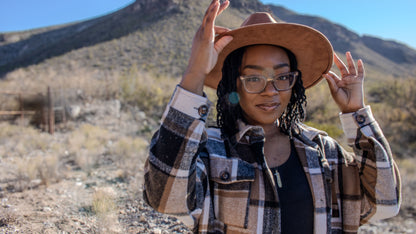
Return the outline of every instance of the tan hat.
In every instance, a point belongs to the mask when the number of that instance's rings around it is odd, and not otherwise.
[[[298,68],[302,73],[303,84],[306,89],[316,84],[322,79],[322,75],[328,72],[332,66],[333,58],[333,51],[332,46],[328,39],[320,32],[308,26],[299,24],[281,22],[277,22],[269,13],[263,12],[259,12],[251,15],[244,21],[241,27],[217,36],[216,41],[225,35],[229,35],[233,36],[233,40],[223,49],[219,55],[217,63],[211,72],[207,76],[205,83],[208,87],[216,89],[222,77],[222,69],[225,58],[232,52],[237,49],[248,45],[265,44],[275,45],[283,47],[291,51],[296,57]]]

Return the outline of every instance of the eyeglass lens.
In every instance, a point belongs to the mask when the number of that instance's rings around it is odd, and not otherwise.
[[[266,86],[268,81],[266,77],[260,75],[256,75],[254,76],[250,76],[244,77],[243,82],[245,87],[247,91],[253,93],[262,92]],[[278,90],[287,90],[291,88],[295,80],[296,73],[289,73],[287,74],[279,75],[274,77],[272,82],[273,82],[274,87]]]

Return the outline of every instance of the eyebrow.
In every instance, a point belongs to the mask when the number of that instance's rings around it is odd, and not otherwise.
[[[256,65],[247,65],[245,66],[244,66],[242,70],[247,69],[247,68],[250,69],[260,70],[264,70],[264,68],[260,66]],[[289,67],[289,64],[285,63],[281,63],[283,64],[278,64],[273,66],[273,68],[274,70],[279,69],[283,67]]]

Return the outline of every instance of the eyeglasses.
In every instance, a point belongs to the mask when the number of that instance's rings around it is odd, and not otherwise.
[[[276,75],[271,78],[266,77],[262,75],[252,75],[240,76],[240,80],[241,80],[246,91],[246,92],[255,94],[262,93],[265,89],[269,81],[273,82],[272,83],[274,88],[278,91],[283,91],[291,89],[294,86],[295,82],[299,75],[299,71],[294,71]]]

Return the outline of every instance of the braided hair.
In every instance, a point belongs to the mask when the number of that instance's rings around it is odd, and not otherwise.
[[[222,71],[222,78],[217,88],[217,93],[218,99],[216,107],[217,111],[217,124],[224,136],[230,137],[236,134],[239,130],[237,124],[238,119],[245,121],[242,109],[239,104],[237,92],[237,78],[240,76],[239,69],[241,65],[243,56],[247,47],[242,47],[229,54],[225,60]],[[286,48],[280,47],[287,53],[290,63],[290,70],[299,72],[298,78],[293,86],[290,100],[286,109],[279,119],[279,126],[282,132],[291,136],[291,129],[294,123],[303,121],[305,117],[306,98],[305,91],[301,77],[301,73],[297,68],[297,63],[295,55]]]

